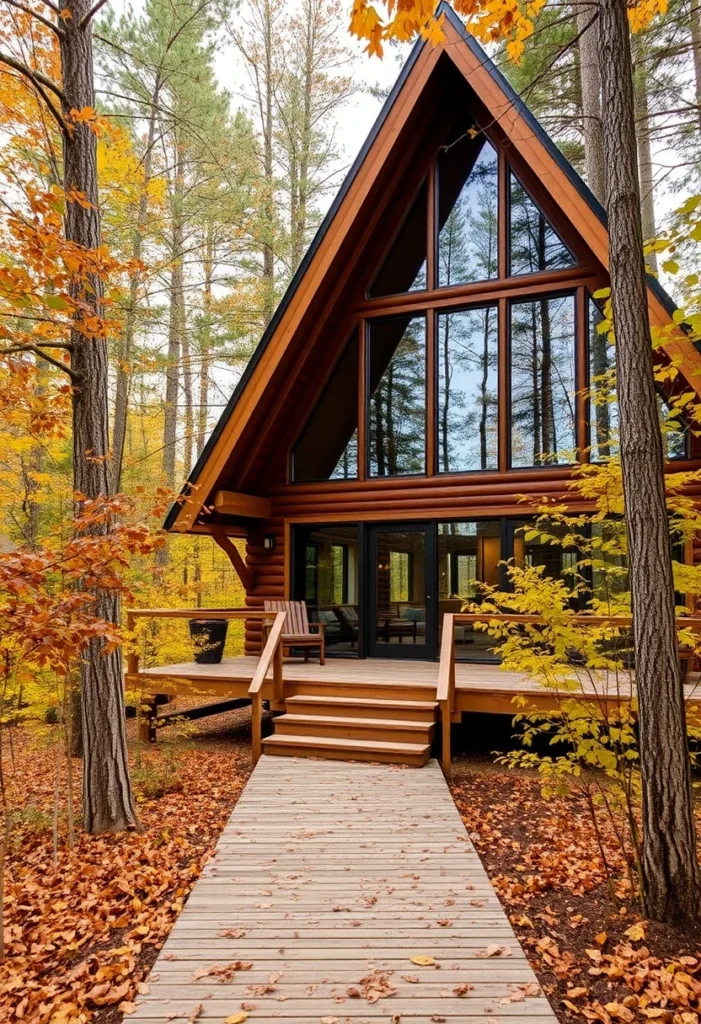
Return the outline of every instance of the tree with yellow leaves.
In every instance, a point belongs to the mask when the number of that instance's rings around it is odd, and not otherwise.
[[[590,15],[579,31],[580,35],[598,25],[601,74],[603,135],[609,236],[609,261],[616,340],[617,391],[620,414],[620,458],[628,540],[639,717],[643,824],[642,870],[648,915],[662,921],[697,922],[701,917],[701,871],[697,861],[683,691],[676,633],[673,571],[665,499],[662,440],[658,418],[647,295],[636,151],[636,134],[631,33],[641,30],[666,9],[666,0],[583,0],[581,5]],[[350,31],[368,42],[368,53],[381,56],[384,41],[410,39],[418,35],[434,43],[441,38],[447,3],[436,8],[431,0],[386,0],[377,6],[369,0],[353,0]],[[546,0],[452,0],[452,7],[475,36],[483,42],[504,41],[510,58],[518,62]]]

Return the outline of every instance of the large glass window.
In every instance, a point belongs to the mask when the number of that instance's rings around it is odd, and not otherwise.
[[[439,286],[443,286],[490,279],[497,276],[497,152],[482,134],[472,138],[468,133],[441,152],[438,162],[438,212],[439,228],[437,261]]]
[[[558,297],[511,304],[510,349],[511,384],[510,391],[511,439],[511,465],[517,467],[556,463],[566,463],[572,460],[575,441],[575,306],[573,294]]]
[[[485,584],[499,586],[501,582],[502,538],[501,520],[484,520],[439,523],[437,555],[438,565],[438,600],[439,638],[442,637],[443,616],[447,613],[459,613],[468,604],[480,604]],[[469,624],[456,624],[454,633],[456,657],[464,659],[491,660],[494,640],[483,632],[477,631]]]
[[[438,315],[437,323],[438,441],[438,470],[446,473],[496,468],[498,463],[498,414],[497,369],[498,312],[495,305]]]
[[[358,403],[358,342],[357,329],[353,334],[314,411],[296,446],[293,456],[293,479],[296,483],[334,479],[353,479],[357,477],[358,458],[357,445]]]
[[[427,286],[426,273],[427,221],[427,187],[425,182],[421,188],[378,275],[370,289],[370,296],[375,297],[425,289]]]
[[[370,475],[377,477],[407,474],[420,474],[425,472],[426,342],[426,327],[425,316],[391,318],[371,322],[369,329],[369,376],[370,394],[368,422]]]
[[[359,532],[357,524],[315,525],[294,527],[295,568],[294,590],[295,598],[307,602],[309,622],[323,622],[325,626],[326,645],[329,654],[357,654],[359,622],[358,587],[359,555]]]
[[[573,266],[575,262],[572,255],[518,179],[510,172],[509,235],[509,271],[511,275],[521,275]]]

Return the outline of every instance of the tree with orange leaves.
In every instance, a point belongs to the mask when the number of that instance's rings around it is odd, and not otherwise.
[[[643,28],[668,6],[666,0],[579,0],[590,16],[578,31],[580,35],[598,22],[602,87],[602,113],[609,236],[609,260],[616,342],[617,391],[620,413],[620,448],[629,554],[640,737],[644,837],[642,863],[646,912],[661,921],[691,923],[701,920],[701,872],[697,861],[684,701],[675,625],[675,599],[663,472],[663,447],[657,410],[640,207],[630,32]],[[369,0],[353,0],[350,32],[368,41],[368,53],[381,55],[384,40],[408,40],[418,35],[430,41],[440,40],[445,13],[430,0],[386,0],[379,8]],[[454,11],[465,19],[468,29],[481,41],[505,41],[509,58],[518,61],[546,0],[451,0]]]
[[[110,498],[107,337],[110,327],[104,284],[117,267],[102,244],[97,179],[97,138],[101,124],[95,110],[91,21],[106,0],[67,0],[59,6],[50,0],[27,4],[18,0],[2,0],[0,78],[26,108],[28,131],[41,136],[46,186],[41,188],[18,169],[14,181],[26,200],[15,208],[8,201],[8,241],[16,259],[0,270],[0,298],[4,302],[0,356],[18,372],[25,372],[28,358],[63,373],[72,404],[73,481],[77,507],[76,528],[101,550],[109,550],[114,533],[114,510],[107,504],[108,514],[85,516],[84,510]],[[92,618],[103,626],[86,634],[81,649],[81,696],[84,761],[83,782],[83,822],[89,832],[117,831],[137,824],[127,765],[121,654],[113,635],[119,621],[118,592],[108,574],[93,573],[75,582],[90,606]]]

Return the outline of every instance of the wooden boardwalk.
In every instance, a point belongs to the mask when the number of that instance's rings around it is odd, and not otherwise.
[[[263,757],[254,771],[206,867],[152,970],[149,995],[139,996],[137,1011],[127,1019],[134,1024],[174,1021],[248,1021],[252,1024],[358,1024],[385,1021],[395,1024],[427,1024],[437,1021],[501,1024],[554,1024],[555,1020],[466,833],[436,761],[422,768]]]

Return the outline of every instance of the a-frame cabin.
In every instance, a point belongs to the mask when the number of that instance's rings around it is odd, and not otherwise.
[[[480,582],[499,582],[500,561],[515,555],[559,573],[564,554],[524,540],[522,494],[565,498],[573,462],[607,451],[616,408],[590,405],[585,394],[590,379],[612,365],[613,352],[595,328],[599,314],[592,293],[607,285],[608,240],[604,212],[589,190],[485,54],[446,6],[442,45],[418,42],[184,489],[188,500],[171,508],[167,529],[247,538],[245,564],[233,553],[251,608],[260,610],[266,600],[305,600],[312,620],[325,622],[327,658],[437,659],[442,617],[478,594]],[[693,387],[701,367],[701,355],[680,330],[658,358],[673,358]],[[670,465],[701,466],[701,456],[686,433],[667,438]],[[485,660],[489,640],[456,626],[457,659]],[[648,304],[653,324],[671,324],[670,297],[651,279]],[[246,630],[247,654],[261,651],[261,622],[249,621]]]

